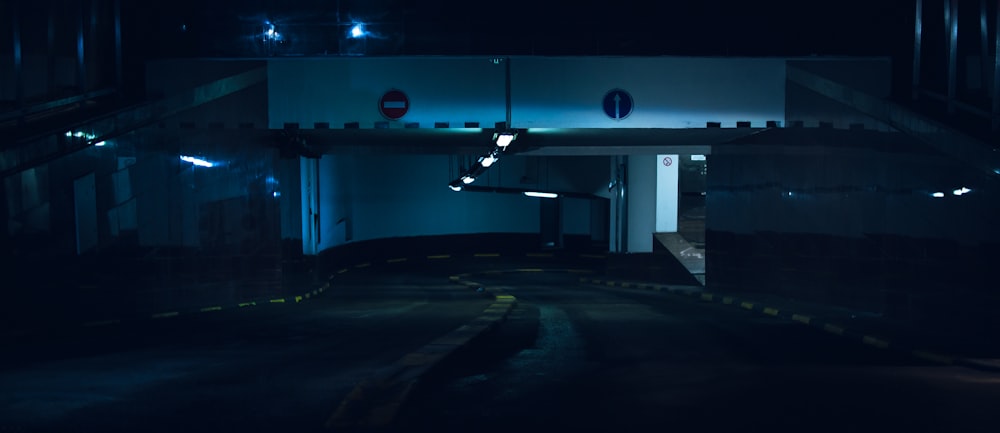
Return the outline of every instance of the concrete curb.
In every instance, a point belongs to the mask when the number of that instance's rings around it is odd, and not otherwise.
[[[871,335],[863,330],[846,327],[838,323],[820,320],[812,316],[783,310],[762,304],[751,299],[739,298],[735,296],[706,292],[699,288],[689,288],[650,283],[642,283],[586,278],[579,278],[581,283],[613,288],[642,289],[673,294],[708,302],[714,302],[799,323],[873,347],[886,350],[893,350],[905,353],[922,360],[942,365],[960,366],[988,372],[1000,372],[1000,364],[989,360],[972,359],[953,356],[901,345],[879,336]]]

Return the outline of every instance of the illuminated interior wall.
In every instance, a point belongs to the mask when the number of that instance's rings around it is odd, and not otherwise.
[[[539,229],[539,199],[513,194],[458,192],[451,191],[447,185],[456,174],[454,157],[442,155],[325,155],[320,161],[320,196],[321,232],[320,251],[349,241],[354,242],[372,239],[409,236],[475,233],[537,233]]]
[[[319,251],[349,242],[394,237],[475,233],[539,233],[540,198],[526,197],[521,194],[482,192],[453,192],[446,185],[458,175],[457,166],[469,162],[469,158],[443,155],[324,155],[319,164],[319,210],[321,217]],[[607,185],[607,157],[511,157],[502,159],[475,182],[475,186],[515,188],[549,191],[589,193]],[[585,235],[591,232],[591,208],[587,199],[564,199],[563,220],[564,233]]]

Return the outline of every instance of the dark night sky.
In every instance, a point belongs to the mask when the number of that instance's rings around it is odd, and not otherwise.
[[[241,0],[207,1],[179,0],[161,4],[131,2],[125,13],[148,56],[247,55],[253,49],[245,40],[268,19],[288,38],[275,54],[312,55],[344,50],[337,40],[345,29],[337,26],[338,10],[341,23],[362,19],[375,34],[364,48],[364,55],[436,54],[641,55],[745,55],[756,56],[821,55],[888,55],[905,50],[912,39],[912,1],[845,0],[830,2],[777,0],[747,1],[722,0],[653,2],[636,0],[555,2],[516,0],[501,2],[462,2],[454,0],[326,0]]]

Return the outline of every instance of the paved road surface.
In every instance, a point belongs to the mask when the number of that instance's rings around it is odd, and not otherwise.
[[[499,331],[482,340],[414,399],[401,421],[401,431],[621,431],[793,431],[870,432],[879,431],[1000,432],[1000,375],[959,368],[932,365],[902,354],[863,345],[807,326],[729,307],[671,295],[581,285],[571,276],[552,274],[512,274],[480,280],[518,297],[519,306]]]

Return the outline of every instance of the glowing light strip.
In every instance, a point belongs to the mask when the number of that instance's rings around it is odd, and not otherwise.
[[[525,194],[523,195],[531,197],[548,198],[557,198],[558,194],[554,193],[538,192],[531,191],[527,191],[523,193]]]
[[[181,155],[180,158],[181,161],[192,163],[193,165],[203,167],[213,167],[217,164],[202,159],[190,156]]]

